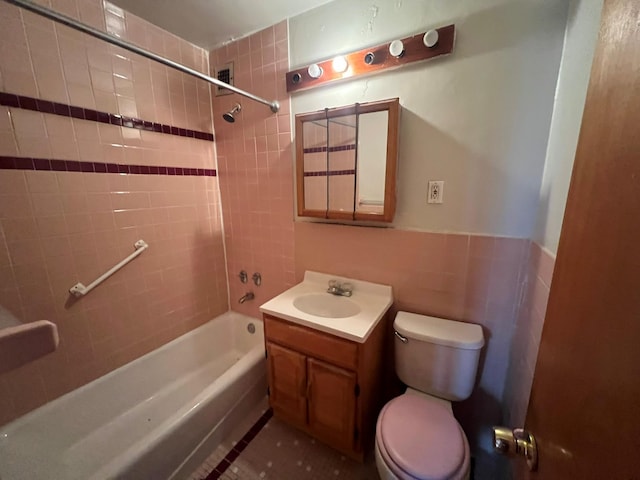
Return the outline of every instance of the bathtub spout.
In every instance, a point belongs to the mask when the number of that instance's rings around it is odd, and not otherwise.
[[[255,297],[253,292],[247,292],[246,294],[242,296],[239,300],[239,303],[242,304],[246,301],[249,300],[253,300]]]

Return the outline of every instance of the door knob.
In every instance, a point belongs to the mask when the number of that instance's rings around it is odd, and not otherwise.
[[[494,450],[500,454],[510,456],[516,456],[521,455],[525,457],[530,471],[535,471],[537,467],[538,455],[537,450],[537,446],[535,438],[531,433],[520,428],[512,429],[505,427],[500,427],[493,426],[493,436]]]

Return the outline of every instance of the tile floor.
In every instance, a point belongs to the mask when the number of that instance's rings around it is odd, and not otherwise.
[[[261,480],[265,479],[280,480],[322,480],[326,479],[379,480],[372,452],[363,465],[346,457],[307,435],[283,423],[270,415],[266,397],[225,440],[218,446],[198,469],[190,476],[188,480]],[[232,463],[225,462],[225,458]]]

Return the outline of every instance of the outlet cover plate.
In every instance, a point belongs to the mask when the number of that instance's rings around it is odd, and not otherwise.
[[[427,204],[443,204],[443,197],[444,181],[428,181]]]

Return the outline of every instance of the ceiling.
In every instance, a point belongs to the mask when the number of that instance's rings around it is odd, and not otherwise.
[[[266,1],[244,0],[110,0],[115,4],[176,35],[192,43],[207,49],[217,46],[230,40],[239,38],[326,3],[331,0],[270,0]]]

